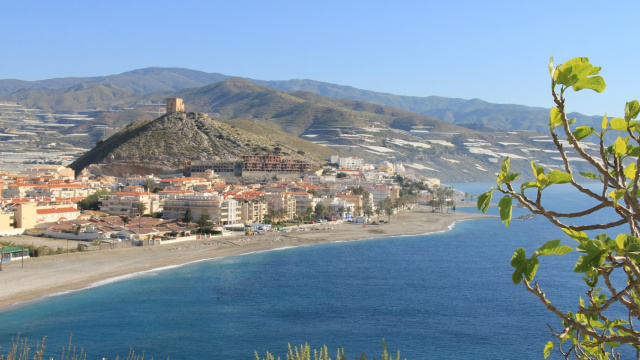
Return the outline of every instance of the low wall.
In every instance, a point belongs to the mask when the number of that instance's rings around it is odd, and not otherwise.
[[[0,231],[0,235],[5,236],[10,236],[21,235],[25,233],[26,231],[26,229],[22,228],[11,228],[13,229],[1,230]]]
[[[161,240],[160,244],[167,244],[196,240],[201,240],[208,239],[217,238],[221,236],[227,236],[234,235],[234,232],[230,232],[224,231],[223,230],[222,235],[214,235],[210,234],[196,235],[186,236],[182,237],[165,239]]]
[[[90,241],[98,239],[103,239],[102,235],[98,233],[80,233],[77,235],[72,233],[68,233],[52,231],[48,229],[44,231],[44,235],[47,237],[62,239],[74,240],[83,241]]]

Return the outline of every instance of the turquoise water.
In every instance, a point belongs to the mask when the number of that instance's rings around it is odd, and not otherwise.
[[[390,351],[401,350],[401,357],[411,359],[541,359],[544,343],[551,339],[546,323],[559,329],[559,322],[543,308],[542,304],[522,287],[511,284],[509,259],[517,247],[525,247],[529,252],[548,240],[563,237],[562,233],[538,216],[530,220],[516,221],[507,230],[496,218],[459,222],[451,231],[429,235],[387,238],[295,248],[206,261],[140,275],[127,280],[49,298],[37,303],[0,313],[0,344],[5,349],[18,331],[33,342],[47,336],[47,354],[57,357],[73,332],[73,343],[83,347],[91,359],[126,355],[132,346],[137,353],[145,352],[145,358],[197,359],[253,359],[255,349],[263,356],[266,350],[284,357],[287,344],[308,343],[315,348],[326,344],[334,355],[336,347],[344,347],[349,359],[366,350],[369,359],[379,355],[383,337]],[[556,305],[565,310],[575,308],[573,301],[583,288],[579,276],[564,276],[572,269],[577,255],[542,259],[537,279]],[[476,193],[473,185],[457,185],[461,189]],[[572,199],[562,201],[562,206],[573,207]],[[560,189],[553,201],[565,193]],[[514,216],[522,214],[522,210],[516,208]],[[477,188],[484,189],[491,185],[483,184]]]

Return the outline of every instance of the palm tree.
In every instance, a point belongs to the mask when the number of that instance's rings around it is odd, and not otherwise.
[[[455,204],[454,200],[448,200],[447,203],[447,205],[452,212],[455,213]]]
[[[206,213],[202,213],[200,217],[197,221],[198,227],[198,231],[201,233],[210,232],[212,229],[212,222],[209,214],[205,212]]]
[[[155,186],[155,182],[154,181],[150,179],[146,179],[142,184],[145,191],[149,191],[153,190]]]
[[[321,203],[317,203],[314,210],[315,214],[318,219],[322,218],[326,211],[326,207],[322,204]]]
[[[285,221],[289,219],[288,212],[286,208],[284,207],[281,208],[276,211],[276,213],[281,222],[282,221]]]
[[[370,220],[370,216],[374,213],[373,212],[370,206],[367,205],[364,209],[364,215],[368,217],[366,218]]]
[[[124,229],[127,230],[126,225],[131,222],[131,219],[126,215],[120,215],[120,218],[123,224]]]
[[[141,218],[147,209],[147,207],[145,203],[139,202],[141,203],[137,203],[136,206],[138,211],[139,219],[139,228],[140,226]]]
[[[183,221],[186,222],[187,226],[187,228],[192,220],[193,222],[193,216],[190,208],[187,208],[183,217]]]
[[[392,206],[386,206],[384,209],[385,213],[387,214],[388,218],[387,222],[390,223],[391,215],[392,215],[394,210]]]

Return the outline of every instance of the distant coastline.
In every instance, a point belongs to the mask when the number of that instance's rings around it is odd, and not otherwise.
[[[327,225],[334,229],[285,233],[276,232],[252,236],[238,235],[221,237],[170,244],[48,256],[39,258],[25,259],[23,269],[20,261],[3,264],[3,270],[0,274],[4,289],[0,295],[0,309],[5,311],[37,301],[44,300],[48,297],[124,280],[141,275],[150,271],[160,271],[201,261],[232,256],[324,243],[351,241],[378,238],[427,234],[448,231],[456,222],[460,221],[492,217],[488,215],[461,212],[449,214],[432,213],[425,207],[420,206],[410,211],[404,211],[391,217],[391,223],[382,225],[367,225],[348,223]],[[10,239],[19,243],[20,238]]]

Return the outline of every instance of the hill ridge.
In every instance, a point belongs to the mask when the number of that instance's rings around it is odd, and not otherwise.
[[[515,104],[497,104],[478,99],[448,98],[434,95],[425,97],[400,95],[361,89],[346,85],[340,85],[308,79],[276,80],[263,80],[249,79],[251,82],[283,91],[308,91],[332,98],[341,98],[369,102],[399,108],[455,124],[472,124],[504,130],[533,130],[546,133],[548,120],[548,109]],[[22,89],[42,89],[67,88],[82,82],[96,82],[114,85],[126,91],[145,94],[162,91],[173,91],[199,87],[234,77],[218,73],[210,73],[178,67],[148,67],[113,75],[92,77],[71,77],[31,81],[12,79],[0,80],[0,96],[9,94]],[[586,124],[598,124],[602,117],[571,113],[570,117],[575,117]]]

